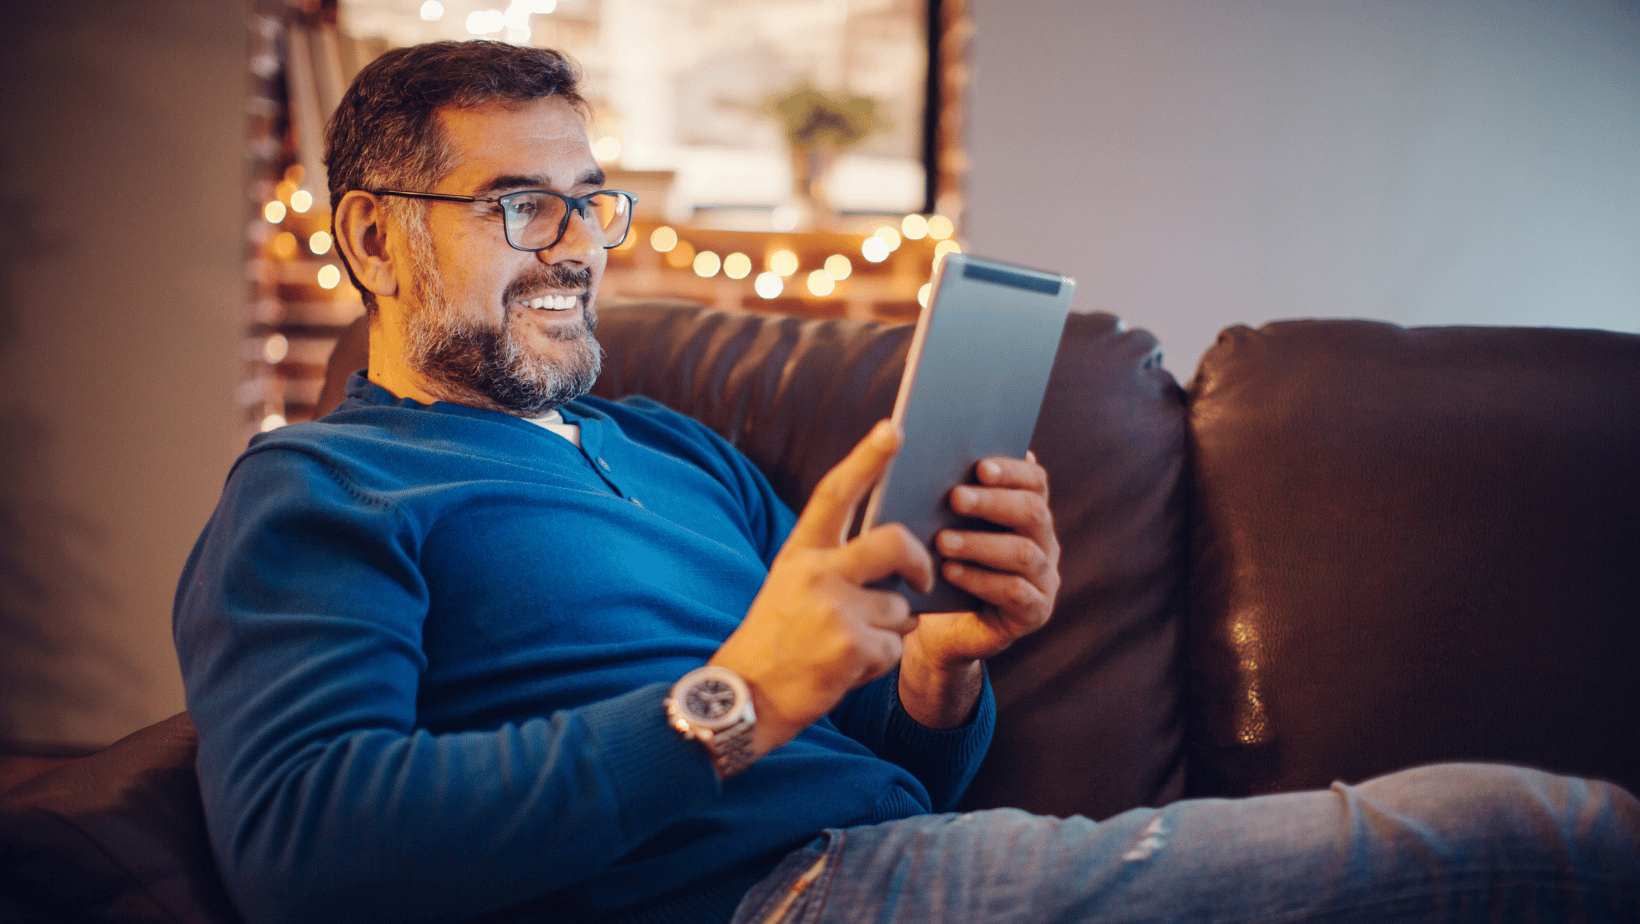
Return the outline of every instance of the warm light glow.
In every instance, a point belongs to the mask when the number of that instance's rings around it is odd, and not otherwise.
[[[937,267],[942,263],[945,256],[952,253],[962,253],[962,248],[958,243],[952,240],[945,240],[936,245],[934,257],[934,266]]]
[[[290,232],[281,232],[272,239],[271,248],[275,255],[283,259],[290,259],[295,256],[298,246],[295,235]]]
[[[313,201],[313,195],[304,189],[297,189],[290,195],[290,205],[292,209],[298,213],[305,213],[312,207]]]
[[[650,240],[651,247],[658,252],[664,253],[672,250],[678,244],[678,236],[674,229],[664,225],[657,228],[651,233]]]
[[[289,340],[281,334],[274,333],[263,342],[263,357],[268,364],[276,364],[284,360],[288,354],[289,348]]]
[[[730,254],[724,259],[723,268],[725,275],[732,279],[738,280],[746,278],[751,272],[753,265],[751,259],[743,253],[736,252]]]
[[[822,297],[832,294],[836,287],[836,282],[833,277],[824,270],[814,270],[807,275],[807,286],[811,294]]]
[[[267,432],[286,425],[287,421],[282,415],[276,414],[269,414],[261,420],[260,428],[261,432]]]
[[[778,297],[783,292],[783,278],[775,272],[764,272],[759,274],[754,283],[754,290],[761,297],[765,299],[772,299]]]
[[[783,205],[772,209],[770,218],[772,227],[778,231],[793,231],[801,217],[801,213],[797,208],[787,205]]]
[[[697,276],[704,278],[710,278],[716,275],[722,266],[722,262],[718,255],[711,251],[702,251],[696,255],[693,261],[693,269]]]
[[[883,226],[874,231],[874,236],[884,241],[888,246],[888,250],[891,252],[898,249],[901,244],[901,237],[898,231],[891,227],[887,226]]]
[[[427,0],[420,6],[420,17],[422,21],[433,22],[441,20],[445,12],[444,5],[437,0]]]
[[[335,288],[339,284],[341,277],[341,270],[333,264],[327,264],[320,268],[317,274],[317,281],[322,288],[329,289]]]
[[[500,10],[489,9],[472,12],[466,19],[465,24],[466,31],[473,35],[488,35],[503,31],[506,27],[506,15]]]
[[[890,249],[886,241],[875,236],[865,238],[861,246],[862,255],[869,263],[880,263],[887,259]]]
[[[299,187],[297,181],[286,179],[278,183],[275,188],[275,197],[281,201],[288,202],[293,194]]]
[[[595,159],[602,163],[607,163],[615,161],[620,157],[622,147],[619,140],[613,136],[604,136],[596,140],[593,146],[593,151]]]
[[[912,240],[920,240],[929,234],[929,222],[925,217],[919,214],[907,214],[901,222],[901,230],[905,238]]]
[[[954,225],[951,219],[943,215],[936,214],[928,218],[928,232],[930,237],[936,240],[947,240],[954,234]]]
[[[929,297],[931,292],[931,283],[925,283],[917,290],[917,302],[921,307],[926,308],[928,304]]]
[[[264,208],[263,213],[266,220],[271,223],[277,224],[283,221],[287,214],[286,206],[278,200],[274,200],[267,203]]]
[[[681,269],[692,266],[695,255],[695,247],[686,241],[679,241],[677,245],[665,255],[665,261],[674,268]]]
[[[333,244],[333,239],[329,233],[321,230],[313,233],[309,240],[309,250],[316,255],[322,255],[329,252]]]
[[[782,249],[770,254],[767,260],[767,268],[782,277],[788,277],[794,274],[799,268],[799,260],[796,254],[788,250]]]
[[[833,254],[827,258],[824,264],[824,271],[833,279],[839,281],[847,279],[852,274],[852,265],[850,260],[842,254]]]

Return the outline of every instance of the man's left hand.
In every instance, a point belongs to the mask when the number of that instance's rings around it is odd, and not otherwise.
[[[1060,550],[1049,505],[1047,473],[1029,452],[1025,460],[993,456],[980,462],[976,470],[979,484],[954,487],[948,500],[955,513],[1003,526],[1004,532],[945,529],[936,535],[935,547],[946,559],[941,572],[950,583],[974,595],[986,604],[976,612],[922,614],[916,628],[906,636],[901,665],[901,699],[912,716],[930,727],[951,727],[966,720],[978,688],[982,661],[1006,649],[1013,641],[1042,627],[1050,617],[1060,584],[1059,566]]]

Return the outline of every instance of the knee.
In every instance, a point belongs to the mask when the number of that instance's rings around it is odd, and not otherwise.
[[[1640,879],[1640,801],[1619,786],[1605,782],[1562,776],[1532,769],[1492,764],[1445,764],[1417,768],[1370,781],[1359,787],[1368,799],[1395,813],[1405,812],[1420,827],[1471,856],[1527,853],[1550,854],[1552,865],[1584,866],[1589,861],[1621,872],[1622,879]]]

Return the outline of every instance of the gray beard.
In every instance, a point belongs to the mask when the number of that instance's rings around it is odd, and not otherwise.
[[[408,363],[428,379],[431,393],[443,400],[530,417],[541,415],[589,392],[601,370],[601,350],[593,334],[597,318],[592,303],[586,303],[583,323],[572,329],[552,328],[550,336],[566,346],[567,357],[557,362],[532,353],[514,333],[507,317],[494,327],[459,313],[446,297],[432,258],[429,239],[412,232],[412,287],[419,304],[408,325]],[[591,272],[544,265],[538,270],[513,281],[504,294],[504,304],[517,305],[523,295],[549,288],[587,288]]]

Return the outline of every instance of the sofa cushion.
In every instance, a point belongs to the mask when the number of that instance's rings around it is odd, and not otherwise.
[[[1052,505],[1062,543],[1062,590],[1052,623],[990,662],[1000,712],[995,742],[964,803],[969,808],[1009,805],[1050,814],[1110,815],[1134,806],[1171,801],[1182,792],[1182,743],[1178,627],[1182,616],[1185,543],[1182,473],[1184,438],[1182,392],[1163,368],[1154,338],[1101,313],[1070,317],[1031,445],[1050,475]],[[768,473],[784,500],[799,509],[820,477],[893,407],[913,328],[839,320],[810,320],[714,311],[681,302],[602,307],[597,335],[608,353],[597,394],[646,394],[715,428]]]
[[[1227,330],[1205,357],[1191,388],[1192,523],[1194,547],[1188,641],[1192,793],[1238,795],[1315,787],[1439,759],[1506,761],[1640,785],[1640,452],[1640,336],[1596,331],[1488,328],[1404,328],[1382,323],[1334,320],[1288,322]]]
[[[232,922],[239,921],[220,882],[209,850],[193,763],[197,739],[185,712],[139,731],[94,754],[73,760],[0,795],[0,920],[39,921],[92,920],[110,922]]]

